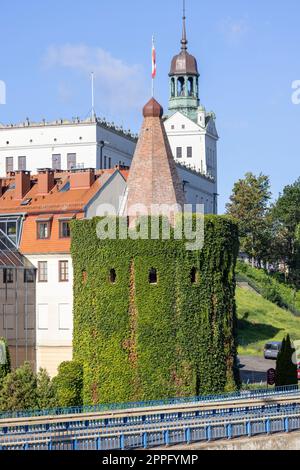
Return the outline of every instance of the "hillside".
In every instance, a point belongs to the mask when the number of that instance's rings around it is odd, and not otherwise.
[[[239,354],[244,355],[262,355],[265,343],[269,341],[281,341],[286,333],[290,333],[293,340],[300,340],[300,318],[295,316],[286,310],[279,307],[255,293],[237,287],[236,292],[236,297],[238,312],[239,326],[238,330],[239,348]]]

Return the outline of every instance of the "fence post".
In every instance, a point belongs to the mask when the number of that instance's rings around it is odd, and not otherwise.
[[[143,448],[146,449],[148,448],[148,437],[147,432],[144,432],[143,435]]]
[[[186,429],[185,433],[186,443],[189,444],[191,443],[191,429],[189,428],[187,429]]]
[[[226,426],[227,430],[226,428],[226,434],[228,439],[232,439],[232,424],[230,423]]]
[[[212,431],[211,426],[207,426],[206,429],[206,437],[207,441],[211,441],[212,435]]]
[[[247,433],[248,437],[251,437],[252,433],[251,427],[251,423],[249,420],[249,423],[248,421],[246,425],[247,429]]]
[[[265,432],[268,434],[270,434],[271,430],[271,426],[270,419],[267,419],[265,423]]]
[[[284,424],[285,432],[288,433],[289,431],[289,419],[287,416],[284,420]]]
[[[120,435],[120,449],[123,450],[125,449],[125,437],[122,433],[122,435]]]
[[[169,430],[166,430],[164,433],[164,441],[166,446],[169,446],[170,443],[169,438]]]

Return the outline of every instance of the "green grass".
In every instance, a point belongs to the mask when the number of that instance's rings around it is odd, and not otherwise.
[[[239,351],[239,355],[247,355],[262,356],[265,343],[271,341],[281,341],[288,332],[293,340],[300,340],[300,318],[294,316],[287,311],[278,307],[274,304],[254,293],[237,287],[236,292],[236,297],[238,312],[239,325],[238,329]]]

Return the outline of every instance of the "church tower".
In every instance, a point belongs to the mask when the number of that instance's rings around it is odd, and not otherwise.
[[[199,105],[199,75],[197,63],[195,57],[188,53],[186,27],[185,5],[184,3],[183,18],[183,26],[181,44],[181,52],[172,59],[171,68],[169,75],[170,79],[170,89],[169,110],[171,115],[179,111],[191,119],[197,122],[197,112]]]

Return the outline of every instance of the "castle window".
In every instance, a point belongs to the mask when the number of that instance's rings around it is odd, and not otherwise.
[[[176,150],[176,158],[178,159],[182,158],[182,147],[177,147]]]
[[[52,169],[55,170],[61,170],[61,154],[53,154],[52,157]]]
[[[152,284],[157,284],[157,270],[155,268],[151,268],[149,272],[149,283]]]
[[[179,77],[177,81],[177,92],[178,96],[185,96],[185,81],[184,77]]]
[[[187,158],[192,158],[192,147],[187,147]]]
[[[70,170],[75,169],[76,167],[76,153],[70,153],[68,154],[67,155],[67,169]]]
[[[192,284],[196,284],[198,281],[198,272],[196,268],[194,266],[191,270],[190,275],[191,282]]]
[[[35,271],[32,269],[25,269],[24,272],[24,283],[34,283],[35,279]]]
[[[113,284],[117,283],[116,282],[116,273],[115,269],[111,269],[110,272],[110,277],[109,275],[110,281]]]
[[[6,172],[8,173],[13,171],[14,167],[14,161],[13,157],[6,157]]]
[[[3,268],[3,283],[6,284],[12,284],[14,282],[13,269],[9,268],[5,268],[4,270]]]

